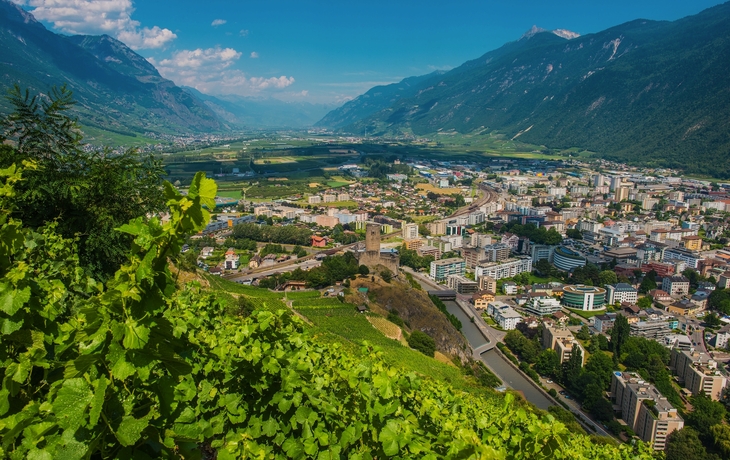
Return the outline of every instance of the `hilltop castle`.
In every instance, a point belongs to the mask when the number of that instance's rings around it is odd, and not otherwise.
[[[380,232],[381,226],[377,223],[368,223],[366,226],[366,232],[365,251],[357,252],[358,263],[372,269],[379,265],[387,268],[396,275],[398,273],[399,261],[400,257],[397,251],[387,252],[381,252],[380,245]]]

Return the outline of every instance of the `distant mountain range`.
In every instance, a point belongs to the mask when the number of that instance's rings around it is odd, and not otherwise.
[[[227,124],[257,128],[267,128],[282,127],[297,128],[308,127],[313,125],[336,106],[332,104],[314,104],[306,102],[285,102],[274,98],[248,97],[233,95],[212,96],[204,94],[193,88],[187,87],[181,87],[186,91],[205,103],[217,116]]]
[[[0,0],[0,93],[4,93],[16,83],[34,93],[47,93],[51,87],[67,84],[78,103],[74,110],[81,125],[133,137],[146,132],[171,133],[216,132],[243,128],[302,127],[311,126],[334,107],[305,103],[287,103],[271,98],[248,98],[237,96],[208,96],[190,88],[182,88],[162,77],[153,65],[118,40],[108,36],[64,36],[49,31],[30,14],[8,0]],[[9,110],[7,101],[0,97],[0,113]]]
[[[534,28],[521,38],[441,75],[429,75],[405,80],[398,84],[374,88],[323,118],[317,125],[352,133],[373,135],[412,134],[427,136],[442,131],[473,133],[499,131],[525,142],[556,148],[582,147],[595,152],[605,158],[657,166],[682,168],[688,172],[730,178],[730,2],[673,22],[637,20],[597,33],[578,37],[564,30],[549,32]]]

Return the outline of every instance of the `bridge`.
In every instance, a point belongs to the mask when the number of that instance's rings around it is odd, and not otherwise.
[[[480,346],[473,349],[473,353],[474,359],[478,360],[480,359],[482,354],[494,348],[495,346],[493,342],[489,342],[485,344]]]

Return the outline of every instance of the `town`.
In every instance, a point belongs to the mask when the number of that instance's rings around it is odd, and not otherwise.
[[[238,283],[284,290],[327,287],[330,281],[313,275],[326,257],[350,252],[373,273],[390,278],[402,271],[431,289],[430,293],[458,305],[475,321],[494,332],[491,343],[523,373],[593,429],[625,439],[635,435],[659,450],[665,449],[668,435],[685,425],[677,407],[703,409],[697,397],[716,404],[726,396],[730,330],[730,213],[730,188],[714,182],[681,178],[672,170],[642,170],[606,161],[519,159],[498,158],[476,161],[359,155],[331,169],[332,187],[269,200],[221,199],[213,221],[185,246],[190,262]],[[282,185],[270,180],[269,188]]]

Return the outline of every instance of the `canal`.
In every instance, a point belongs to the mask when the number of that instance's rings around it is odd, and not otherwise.
[[[482,354],[481,359],[502,381],[504,385],[509,387],[522,393],[526,399],[539,408],[545,410],[554,404],[550,399],[545,396],[538,390],[533,385],[530,381],[502,358],[496,350],[492,349]],[[457,317],[462,322],[462,332],[470,344],[474,349],[487,343],[487,340],[477,327],[457,304],[453,301],[444,301],[448,311]]]

